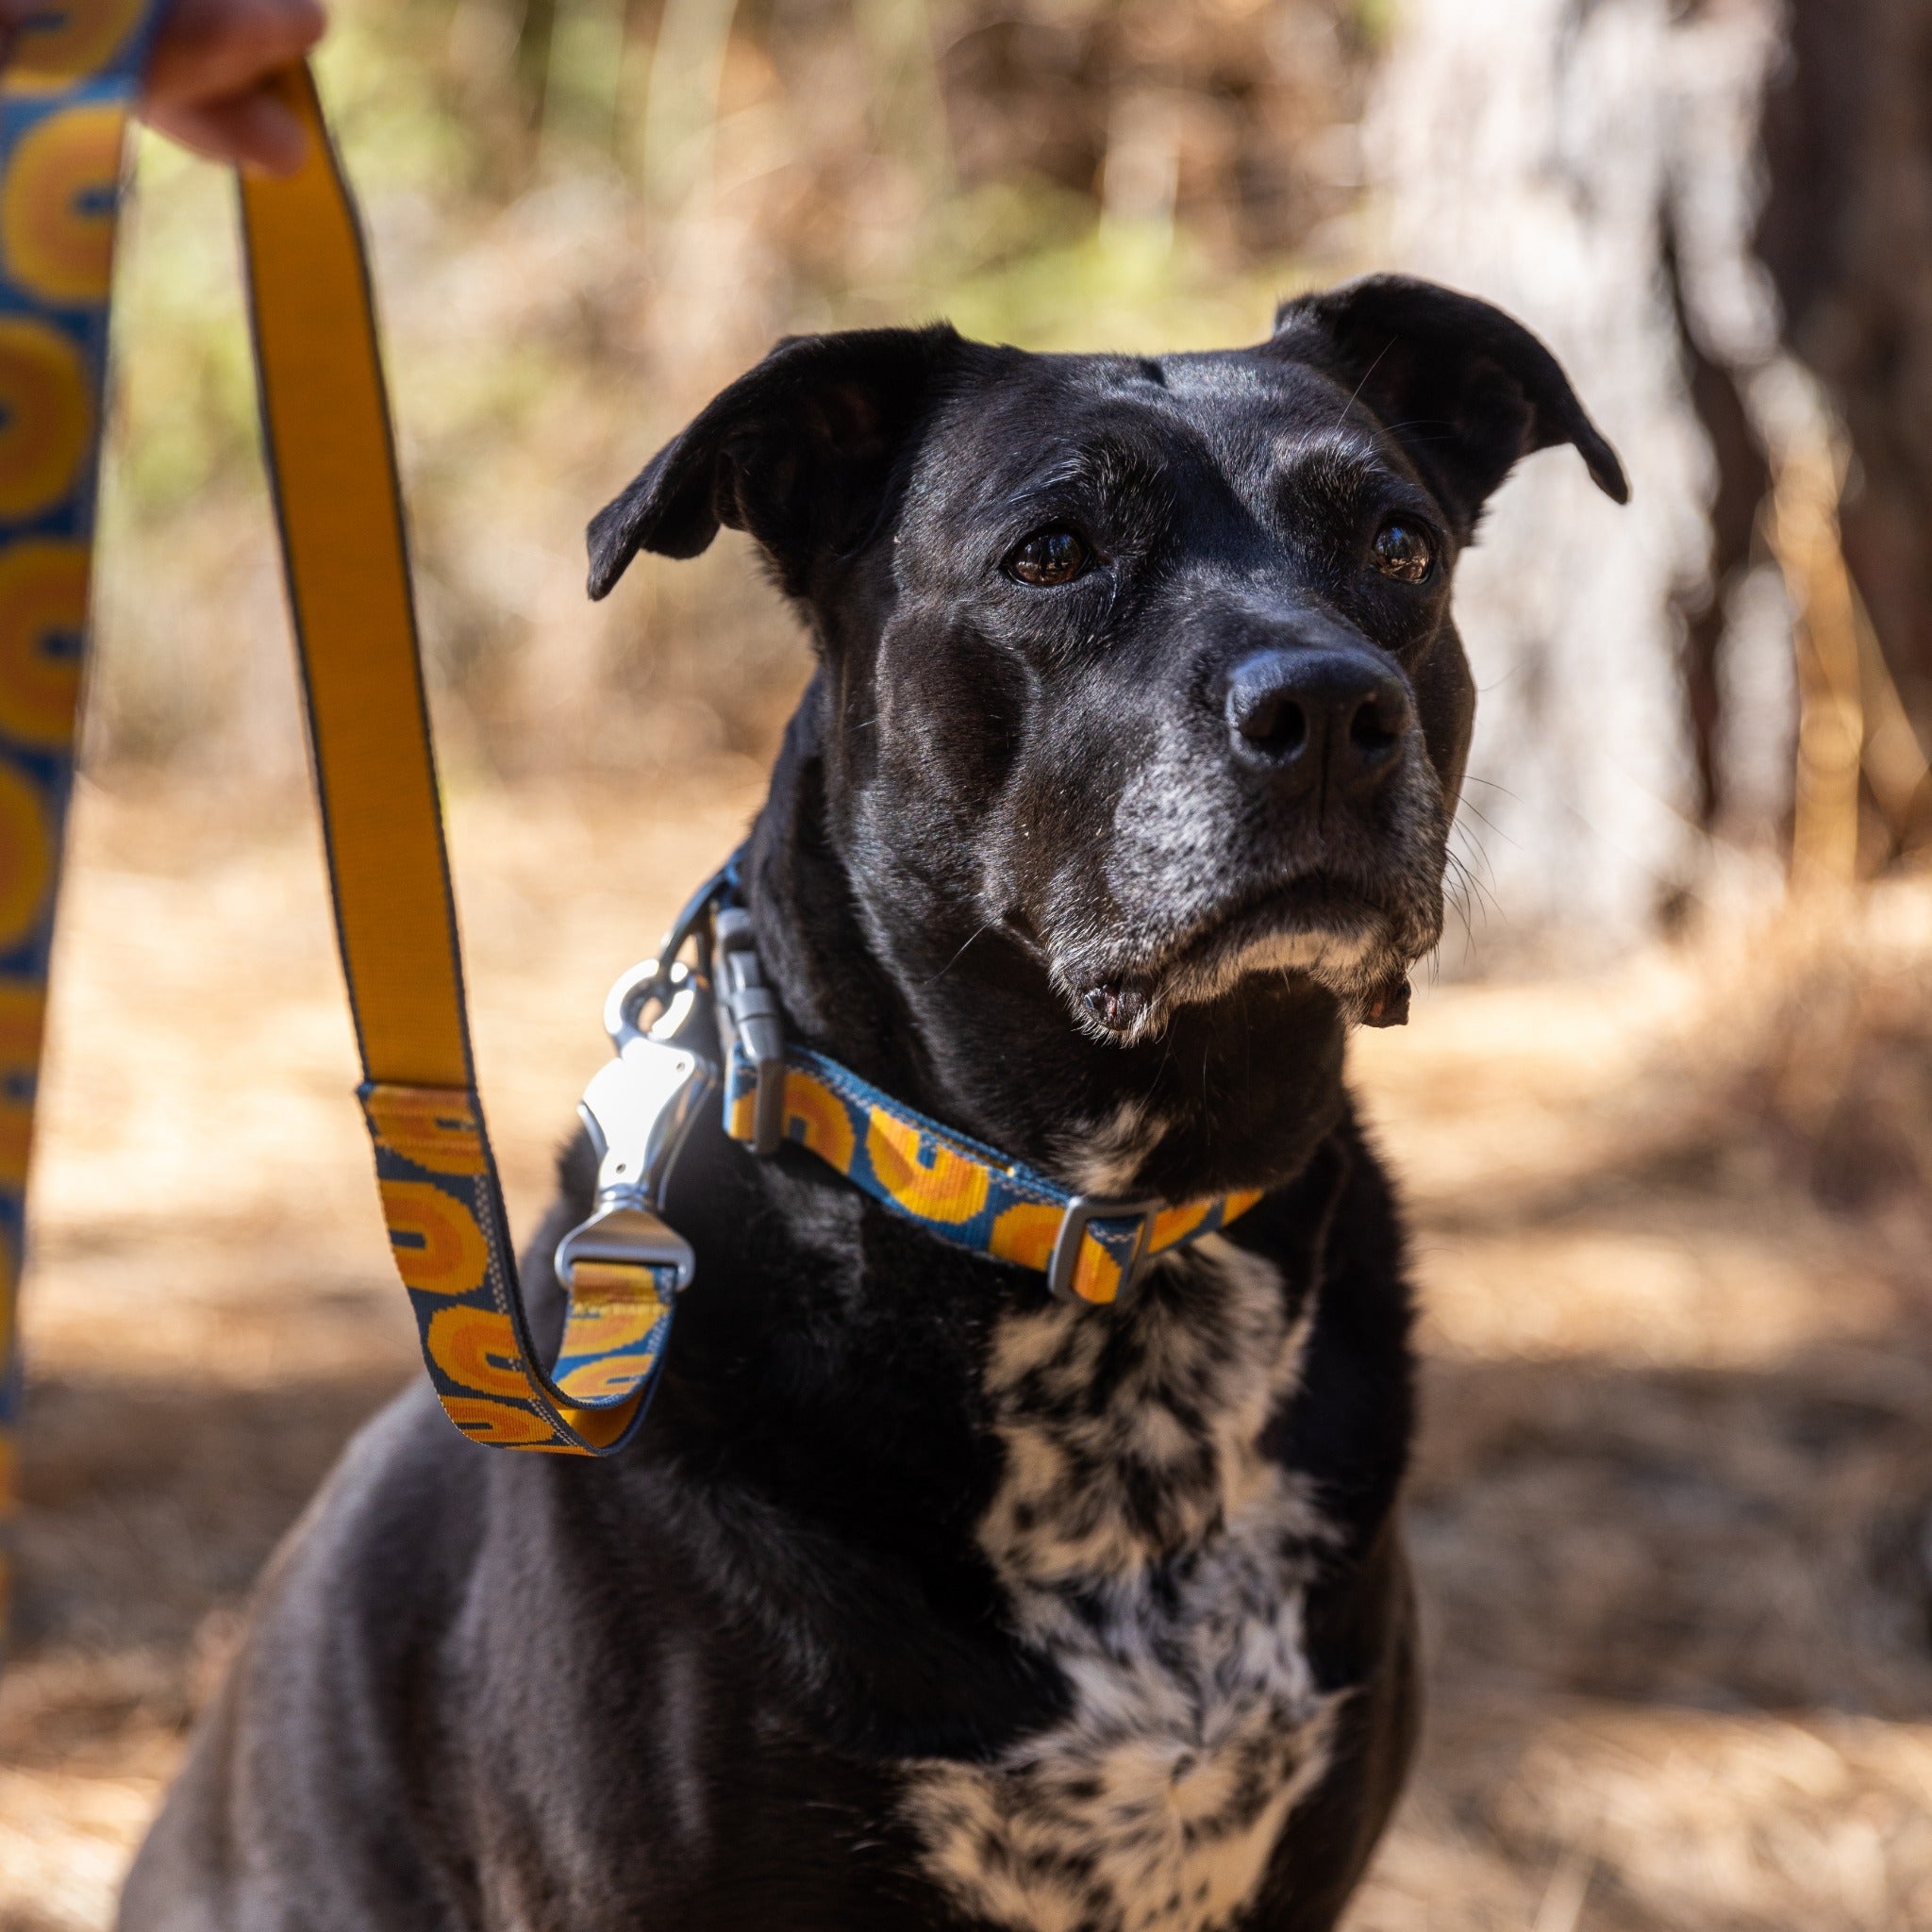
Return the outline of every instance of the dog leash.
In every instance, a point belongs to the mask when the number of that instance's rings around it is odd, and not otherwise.
[[[125,129],[154,20],[145,0],[77,0],[42,8],[11,34],[0,71],[0,1642],[5,1637],[16,1488],[16,1428],[22,1384],[16,1302],[25,1243],[25,1196],[58,878],[72,780],[94,514],[112,256]]]
[[[353,202],[306,65],[285,76],[288,100],[309,134],[305,165],[288,179],[242,176],[242,219],[263,434],[297,641],[340,946],[364,1074],[360,1089],[395,1265],[407,1290],[432,1385],[454,1424],[475,1441],[566,1454],[604,1456],[624,1445],[640,1423],[689,1265],[673,1241],[587,1242],[572,1272],[569,1312],[558,1355],[547,1362],[531,1334],[474,1071],[455,915],[422,675],[395,462],[365,256]]]
[[[617,1054],[587,1089],[582,1113],[600,1162],[595,1209],[557,1251],[568,1305],[560,1347],[548,1362],[532,1337],[474,1071],[459,949],[425,697],[391,432],[360,226],[307,66],[280,83],[309,138],[304,166],[286,180],[242,175],[241,200],[263,438],[295,632],[338,936],[364,1077],[360,1089],[386,1221],[432,1386],[456,1427],[486,1445],[604,1457],[627,1442],[644,1415],[694,1256],[659,1212],[669,1174],[705,1099],[721,1092],[727,1134],[758,1155],[800,1145],[892,1210],[961,1249],[1044,1272],[1056,1295],[1103,1305],[1121,1296],[1153,1257],[1226,1225],[1259,1197],[1247,1192],[1180,1205],[1083,1196],[893,1100],[824,1056],[789,1042],[728,865],[697,893],[658,953],[613,987],[605,1016]],[[77,707],[112,240],[125,126],[152,15],[126,0],[28,28],[0,92],[0,1336],[10,1335],[53,900]],[[0,1367],[0,1494],[10,1498],[11,1424],[21,1374],[10,1346]]]
[[[498,1446],[602,1457],[622,1448],[641,1422],[665,1355],[676,1295],[693,1280],[696,1257],[661,1214],[669,1174],[704,1102],[721,1082],[710,1041],[719,1040],[727,1132],[760,1155],[801,1144],[876,1199],[963,1249],[1045,1271],[1056,1293],[1101,1304],[1117,1298],[1153,1257],[1224,1225],[1259,1197],[1249,1193],[1176,1206],[1083,1197],[897,1103],[824,1057],[787,1044],[729,864],[695,895],[653,958],[620,978],[605,1008],[616,1058],[591,1081],[581,1111],[600,1163],[595,1208],[556,1252],[568,1310],[558,1355],[546,1366],[531,1334],[472,1063],[456,926],[416,637],[394,460],[367,272],[353,204],[306,67],[289,75],[290,99],[310,134],[308,163],[291,180],[243,177],[242,205],[264,434],[300,655],[341,947],[365,1074],[361,1088],[392,1252],[410,1301],[431,1384],[454,1424],[473,1440]]]
[[[341,952],[365,1074],[362,1090],[391,1238],[438,1392],[458,1426],[477,1440],[570,1453],[608,1454],[634,1430],[668,1325],[678,1267],[626,1253],[579,1263],[561,1353],[545,1368],[525,1321],[500,1192],[475,1087],[391,437],[359,227],[306,66],[282,82],[310,138],[305,167],[288,181],[243,176],[242,197],[264,437],[296,630]],[[50,0],[1,48],[0,89],[0,1635],[4,1635],[17,1488],[18,1284],[25,1255],[26,1185],[55,906],[81,686],[113,248],[126,127],[160,0]]]

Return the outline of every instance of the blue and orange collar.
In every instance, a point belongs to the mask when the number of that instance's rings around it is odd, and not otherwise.
[[[489,1440],[608,1454],[637,1429],[660,1374],[676,1301],[696,1272],[692,1247],[662,1217],[666,1182],[706,1100],[722,1085],[725,1133],[759,1156],[799,1145],[896,1214],[957,1248],[1045,1274],[1052,1292],[1070,1303],[1116,1304],[1152,1260],[1225,1226],[1261,1198],[1253,1191],[1179,1203],[1079,1196],[1030,1167],[900,1104],[829,1058],[787,1041],[776,994],[764,984],[747,913],[735,904],[735,861],[693,897],[659,952],[613,987],[604,1015],[617,1055],[589,1084],[580,1111],[600,1165],[593,1212],[558,1243],[555,1268],[569,1303],[558,1361],[541,1389],[528,1374],[526,1341],[505,1291],[513,1277],[477,1218],[496,1196],[479,1121],[465,1093],[372,1086],[364,1091],[399,1268],[410,1288],[436,1388],[459,1427]],[[694,970],[677,957],[695,941]]]
[[[833,1060],[795,1045],[783,1054],[779,1110],[783,1143],[804,1146],[875,1200],[948,1243],[1002,1261],[1046,1272],[1052,1292],[1062,1299],[1107,1305],[1123,1297],[1150,1260],[1227,1225],[1260,1198],[1259,1191],[1233,1192],[1176,1205],[1158,1200],[1117,1200],[1072,1193],[1040,1173],[895,1102]],[[749,1146],[770,1076],[733,1041],[724,1075],[725,1127],[731,1138]]]
[[[1152,1259],[1226,1225],[1260,1199],[1259,1191],[1234,1192],[1172,1205],[1158,1199],[1115,1199],[1074,1193],[1037,1170],[902,1104],[824,1055],[787,1041],[775,996],[763,981],[747,912],[728,903],[715,910],[713,956],[723,1051],[725,1132],[762,1156],[788,1144],[803,1146],[874,1199],[948,1243],[1001,1261],[1043,1271],[1056,1297],[1104,1305],[1119,1301]],[[719,900],[733,897],[735,863],[715,881]]]

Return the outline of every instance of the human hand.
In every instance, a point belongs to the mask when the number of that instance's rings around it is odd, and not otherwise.
[[[322,37],[327,23],[322,0],[174,0],[158,29],[150,54],[139,113],[154,128],[199,154],[274,175],[292,174],[303,162],[308,138],[293,112],[273,85],[274,77],[304,55]]]

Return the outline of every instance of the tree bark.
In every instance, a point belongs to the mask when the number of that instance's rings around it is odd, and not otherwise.
[[[1481,947],[1491,958],[1513,939],[1566,937],[1600,950],[1635,940],[1690,894],[1710,895],[1776,843],[1789,805],[1795,708],[1790,617],[1758,527],[1781,441],[1808,392],[1784,365],[1779,304],[1753,245],[1759,201],[1758,132],[1767,83],[1783,53],[1781,14],[1768,0],[1690,7],[1647,0],[1409,0],[1371,111],[1369,147],[1379,180],[1377,257],[1494,299],[1545,337],[1631,471],[1633,502],[1621,513],[1594,493],[1567,452],[1539,454],[1500,492],[1458,582],[1457,611],[1482,695],[1463,825],[1499,910]]]

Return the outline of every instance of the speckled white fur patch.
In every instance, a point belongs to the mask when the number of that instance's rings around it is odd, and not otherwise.
[[[1262,1455],[1259,1436],[1278,1400],[1293,1386],[1311,1307],[1291,1324],[1281,1276],[1268,1262],[1214,1236],[1160,1264],[1169,1280],[1117,1312],[1058,1307],[1007,1319],[996,1335],[986,1379],[1008,1468],[978,1533],[1023,1634],[1059,1665],[1074,1693],[1070,1711],[989,1766],[930,1761],[914,1767],[908,1806],[931,1873],[967,1912],[1026,1932],[1203,1932],[1228,1924],[1255,1894],[1287,1816],[1326,1770],[1336,1698],[1316,1689],[1302,1641],[1304,1594],[1328,1529],[1292,1476]]]
[[[1126,1197],[1165,1132],[1168,1124],[1140,1102],[1124,1100],[1105,1119],[1087,1123],[1071,1132],[1056,1152],[1059,1168],[1079,1192]]]

